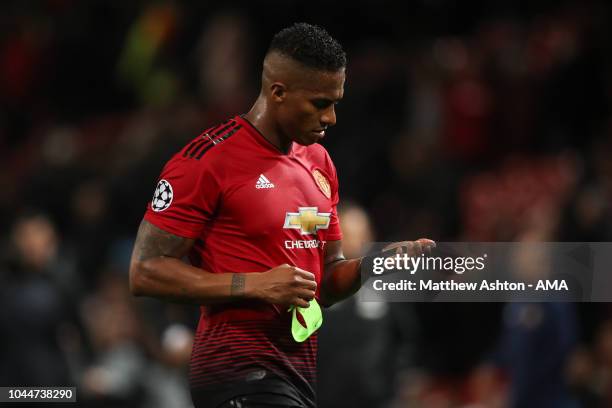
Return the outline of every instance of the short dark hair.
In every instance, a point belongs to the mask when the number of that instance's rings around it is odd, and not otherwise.
[[[268,53],[275,51],[290,57],[295,60],[310,68],[328,71],[336,71],[346,66],[346,54],[339,42],[332,37],[326,30],[318,26],[305,23],[296,23],[282,30],[275,35],[272,40],[269,48]]]

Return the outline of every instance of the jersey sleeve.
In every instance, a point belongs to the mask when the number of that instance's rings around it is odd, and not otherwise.
[[[327,240],[331,241],[338,240],[342,240],[342,233],[340,225],[339,218],[337,212],[337,208],[339,201],[339,184],[336,170],[334,165],[330,157],[326,154],[328,168],[332,178],[330,183],[331,191],[332,209],[327,237]]]
[[[211,219],[217,207],[220,196],[219,184],[208,163],[176,156],[167,163],[160,176],[152,199],[147,206],[144,219],[165,231],[186,238],[195,239],[200,236],[206,223]]]

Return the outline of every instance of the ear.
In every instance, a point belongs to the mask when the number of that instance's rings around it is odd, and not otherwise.
[[[275,82],[270,85],[270,91],[271,99],[275,102],[283,102],[286,97],[287,93],[287,89],[286,85],[280,82]]]

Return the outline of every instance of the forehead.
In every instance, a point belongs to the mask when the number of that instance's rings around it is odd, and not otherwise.
[[[303,75],[300,85],[300,88],[307,93],[309,97],[319,97],[334,100],[342,99],[344,91],[344,85],[346,76],[344,67],[341,70],[328,72],[329,71],[311,71]]]

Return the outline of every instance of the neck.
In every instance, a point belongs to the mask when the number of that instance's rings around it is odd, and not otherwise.
[[[262,135],[267,140],[285,155],[291,150],[292,140],[282,135],[277,126],[268,108],[266,100],[260,95],[245,117]]]

